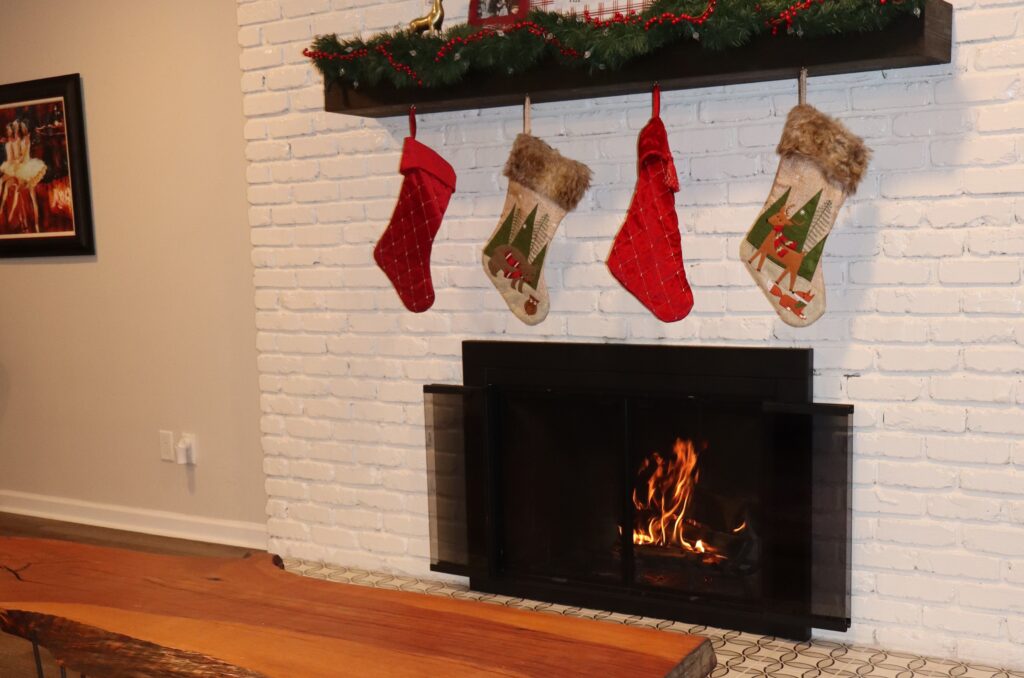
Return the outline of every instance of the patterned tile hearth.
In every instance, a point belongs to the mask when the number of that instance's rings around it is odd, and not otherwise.
[[[1024,672],[1007,670],[955,660],[924,657],[912,654],[859,647],[823,640],[797,642],[697,625],[554,604],[471,591],[468,587],[449,582],[347,568],[285,557],[284,564],[287,570],[304,576],[364,586],[422,593],[485,602],[546,613],[568,615],[622,624],[646,626],[672,632],[697,634],[710,638],[719,662],[710,678],[734,678],[757,675],[781,678],[816,678],[820,676],[834,676],[856,678],[913,678],[917,676],[936,678],[1024,678]]]

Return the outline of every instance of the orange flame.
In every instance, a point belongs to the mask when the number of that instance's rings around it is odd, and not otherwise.
[[[638,473],[641,477],[647,476],[646,491],[642,493],[634,489],[632,498],[636,514],[636,526],[633,531],[633,543],[637,545],[653,545],[678,548],[684,551],[699,555],[704,562],[717,562],[728,558],[703,538],[695,538],[694,532],[701,532],[699,524],[687,517],[694,491],[699,480],[698,453],[692,441],[677,438],[673,448],[673,454],[670,458],[656,452],[643,461]],[[744,523],[732,531],[736,534],[747,527]]]

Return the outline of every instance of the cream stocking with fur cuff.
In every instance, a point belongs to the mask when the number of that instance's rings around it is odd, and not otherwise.
[[[740,244],[740,256],[748,271],[783,321],[792,326],[803,327],[813,323],[825,313],[825,285],[821,259],[827,237],[847,196],[854,193],[868,165],[870,150],[838,121],[804,103],[790,110],[777,150],[781,158],[774,183],[760,215]]]
[[[536,325],[545,319],[549,310],[549,297],[543,274],[543,265],[551,241],[565,215],[576,207],[590,185],[591,171],[581,163],[564,157],[540,139],[525,133],[518,135],[503,173],[509,178],[509,188],[499,223],[483,249],[482,260],[484,270],[514,315],[528,325]]]

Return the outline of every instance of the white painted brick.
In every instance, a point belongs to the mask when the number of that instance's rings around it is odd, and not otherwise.
[[[891,405],[884,413],[883,418],[886,427],[899,429],[933,431],[956,432],[962,432],[966,429],[967,412],[962,408],[912,404]]]
[[[999,254],[1005,254],[1020,255],[1024,254],[1024,229],[1017,227],[998,229],[975,229],[969,234],[968,243],[969,250],[973,253],[982,255]]]
[[[1020,187],[1024,181],[1024,167],[987,167],[985,168],[972,168],[964,170],[963,177],[963,186],[967,193],[976,195],[995,194],[1014,194],[1019,193]]]
[[[1013,35],[1016,29],[1019,15],[1016,8],[979,11],[955,12],[955,26],[958,42],[964,42],[982,40],[990,40],[994,38],[1003,38]]]
[[[915,569],[939,575],[969,579],[999,580],[1000,576],[1001,564],[999,559],[990,557],[954,553],[947,551],[937,551],[923,550],[917,554]]]
[[[909,603],[872,598],[860,602],[860,598],[853,606],[853,613],[858,620],[862,620],[911,625],[921,624],[922,614],[922,609],[920,605]]]
[[[752,120],[768,117],[772,112],[772,102],[768,99],[740,99],[736,100],[714,101],[701,101],[699,115],[702,122],[719,124],[725,122],[730,122]]]
[[[874,85],[866,87],[855,87],[850,90],[853,110],[869,110],[893,108],[924,107],[932,102],[932,88],[930,83],[895,83],[887,85]]]
[[[699,180],[720,180],[751,176],[760,172],[761,168],[760,155],[729,155],[728,156],[696,157],[690,161],[691,171],[691,176]]]
[[[269,496],[294,499],[307,499],[309,495],[308,489],[305,483],[285,479],[273,478],[268,478],[265,484],[266,491]]]
[[[312,36],[311,24],[308,20],[302,19],[297,20],[277,22],[263,27],[263,38],[266,43],[273,44],[286,43],[296,41],[308,41]]]
[[[1016,102],[1006,104],[981,108],[978,114],[977,127],[980,132],[993,132],[1024,129],[1024,102]]]
[[[924,446],[920,436],[891,432],[863,432],[854,437],[855,454],[859,455],[891,457],[909,459],[922,457]]]
[[[873,544],[855,544],[852,550],[853,562],[859,567],[867,567],[885,570],[904,571],[911,571],[917,569],[917,553],[912,549],[899,545],[871,543]]]
[[[1003,515],[1003,505],[1001,501],[988,498],[949,495],[942,497],[933,497],[929,499],[928,508],[928,514],[935,517],[963,520],[994,520]]]
[[[926,137],[931,138],[942,135],[963,133],[971,129],[971,117],[966,111],[958,110],[933,110],[921,109],[895,117],[892,122],[893,132],[898,136]]]
[[[934,171],[893,174],[884,177],[881,186],[881,194],[886,198],[932,198],[959,195],[962,191],[962,180],[958,174],[948,171]]]
[[[1024,433],[1017,422],[1024,399],[1024,296],[1019,269],[1024,247],[1024,119],[1019,6],[1000,0],[956,0],[955,65],[814,79],[810,102],[840,118],[875,150],[870,170],[838,220],[826,254],[828,314],[808,329],[791,328],[779,321],[736,257],[739,241],[761,209],[778,161],[774,151],[796,86],[753,85],[666,93],[662,112],[683,185],[677,198],[687,270],[695,295],[695,310],[681,323],[661,324],[612,278],[603,262],[632,195],[637,133],[651,115],[645,95],[535,106],[534,133],[595,170],[594,187],[563,223],[545,268],[553,309],[545,322],[531,329],[512,317],[480,268],[479,251],[506,199],[501,168],[522,122],[514,108],[420,116],[420,137],[455,166],[460,182],[436,239],[431,269],[438,300],[427,314],[408,314],[372,258],[372,249],[391,216],[401,179],[397,170],[406,122],[325,113],[320,76],[300,54],[312,34],[368,35],[424,8],[420,1],[388,5],[377,0],[253,0],[239,3],[240,88],[246,96],[246,136],[264,451],[272,547],[282,553],[428,575],[422,384],[461,381],[460,344],[466,338],[813,347],[817,400],[854,402],[854,628],[845,639],[963,658],[1010,657],[1024,633],[1024,570],[1013,568],[1024,511],[1014,480],[1024,467]],[[465,18],[464,8],[449,8],[449,24]]]
[[[991,409],[972,409],[968,411],[967,429],[972,432],[1024,435],[1024,415],[1019,407],[1011,406],[1007,408]]]
[[[238,15],[238,22],[240,26],[256,23],[262,23],[278,19],[281,15],[280,3],[275,0],[262,0],[264,1],[240,4],[237,11]]]
[[[966,375],[947,377],[931,377],[929,392],[935,400],[947,400],[993,402],[1010,402],[1014,383],[1008,379],[994,378]]]
[[[975,65],[982,70],[1024,66],[1024,45],[1017,41],[1011,42],[997,42],[980,47],[975,58]]]
[[[316,523],[329,524],[332,519],[332,510],[325,506],[313,504],[295,504],[289,507],[289,514],[295,519],[307,523]]]
[[[259,45],[261,42],[261,28],[257,25],[253,25],[251,26],[244,26],[239,29],[238,38],[239,45],[243,47],[251,47]]]
[[[877,538],[882,541],[925,546],[952,546],[956,541],[957,536],[956,529],[942,522],[887,519],[880,519],[878,523]]]
[[[863,316],[855,318],[851,324],[851,336],[856,339],[868,342],[903,343],[917,343],[926,341],[928,336],[928,322],[921,319],[900,319],[882,316]]]
[[[267,68],[280,65],[283,60],[281,48],[277,47],[255,47],[243,50],[240,56],[240,65],[243,71]]]
[[[992,471],[986,470],[964,469],[961,473],[960,485],[963,489],[1006,494],[1024,494],[1024,473],[1019,474],[1011,471]]]
[[[964,363],[967,368],[984,372],[1003,373],[1019,373],[1024,372],[1024,348],[1005,348],[969,347],[964,350]]]
[[[956,594],[956,589],[949,586],[948,582],[941,579],[922,576],[909,576],[898,574],[879,574],[876,578],[877,591],[883,595],[899,598],[908,598],[916,600],[934,602],[950,602]]]
[[[874,309],[880,312],[904,314],[911,313],[919,315],[944,315],[957,314],[961,306],[960,299],[958,295],[947,289],[938,288],[934,289],[890,289],[879,290],[874,297]]]
[[[927,489],[943,489],[953,487],[956,482],[957,474],[955,470],[939,467],[926,463],[890,462],[879,462],[877,470],[877,482],[881,485],[910,488]]]
[[[309,536],[309,528],[301,522],[294,520],[287,520],[283,519],[269,518],[267,522],[268,535],[273,538],[281,538],[299,540],[306,540]]]
[[[888,256],[899,257],[935,257],[958,256],[964,253],[964,241],[968,238],[961,234],[937,234],[932,228],[907,232],[894,232],[885,236],[885,252]]]
[[[1007,198],[976,198],[971,197],[950,201],[943,201],[919,206],[918,210],[923,211],[929,224],[936,228],[962,228],[983,225],[1004,226],[1013,220],[1013,207]]]
[[[1024,555],[1024,526],[1012,528],[1001,528],[971,525],[964,525],[963,530],[963,545],[972,552],[1019,558]]]
[[[957,348],[914,348],[898,346],[885,346],[878,349],[878,360],[879,368],[888,372],[945,372],[955,369],[961,360],[961,351]]]
[[[884,400],[911,401],[919,398],[924,390],[924,379],[912,377],[899,377],[877,376],[855,376],[848,379],[846,385],[846,391],[849,397],[858,400]]]
[[[948,166],[1002,165],[1014,163],[1018,158],[1014,147],[1008,144],[1004,138],[996,137],[982,137],[965,141],[961,139],[937,141],[932,143],[929,150],[932,162],[937,165]],[[988,191],[971,190],[976,185],[971,181],[969,171],[966,188],[973,193]]]
[[[1002,617],[998,615],[959,611],[955,614],[951,614],[949,608],[926,607],[923,612],[923,623],[925,627],[964,635],[999,637],[1002,631],[1003,623]]]
[[[941,104],[971,103],[1012,99],[1017,91],[1020,81],[1018,74],[1012,73],[977,74],[969,73],[956,78],[946,79],[936,83],[935,88],[935,102]],[[981,124],[981,119],[979,116],[979,129],[985,131]]]
[[[976,436],[967,437],[962,436],[932,437],[926,440],[926,453],[929,458],[939,461],[994,464],[1008,464],[1010,460],[1011,448],[1008,441],[997,438],[987,438]]]
[[[853,502],[859,511],[882,514],[906,515],[913,516],[924,514],[926,498],[922,494],[877,488],[857,488],[853,494]]]
[[[932,276],[932,265],[904,260],[896,261],[876,260],[869,261],[860,261],[850,264],[850,281],[856,284],[869,285],[890,285],[923,284],[929,282]]]
[[[938,277],[941,283],[962,284],[988,284],[1015,283],[1019,281],[1021,264],[1016,260],[982,259],[959,259],[939,262]]]
[[[313,526],[311,530],[311,536],[315,542],[325,545],[346,548],[354,548],[357,544],[357,539],[356,532],[352,530],[337,527]]]
[[[325,12],[330,8],[330,0],[280,0],[280,5],[285,17],[293,17],[309,15]]]

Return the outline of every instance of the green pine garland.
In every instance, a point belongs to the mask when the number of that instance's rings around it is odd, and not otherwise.
[[[879,31],[897,17],[906,14],[920,16],[925,0],[815,0],[794,5],[794,0],[717,0],[713,13],[699,26],[688,22],[655,24],[647,31],[641,23],[619,23],[597,28],[582,17],[534,10],[525,19],[541,28],[544,35],[538,36],[526,30],[512,31],[497,25],[489,28],[501,32],[455,46],[437,60],[440,49],[454,39],[476,36],[484,27],[462,24],[453,26],[438,36],[412,33],[403,29],[377,34],[366,40],[355,38],[340,41],[336,35],[317,36],[308,52],[328,84],[339,79],[353,86],[437,87],[459,83],[470,71],[502,75],[526,72],[549,60],[573,68],[616,71],[627,63],[673,43],[696,40],[707,50],[721,50],[742,46],[758,36],[775,32],[810,37]],[[708,7],[707,0],[656,0],[640,17],[646,19],[667,13],[699,16]]]

